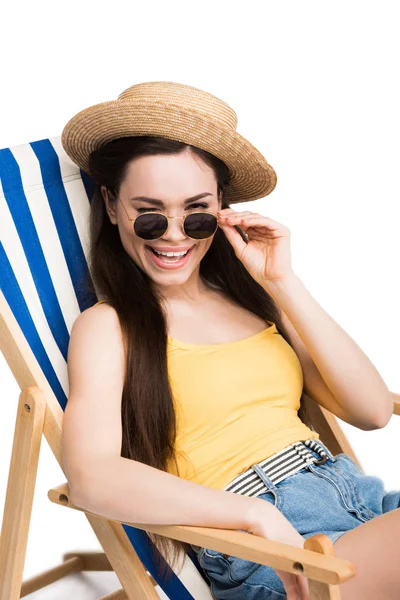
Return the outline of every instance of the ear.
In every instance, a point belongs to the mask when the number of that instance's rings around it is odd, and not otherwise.
[[[107,186],[102,185],[100,189],[104,200],[106,211],[110,219],[111,223],[115,225],[117,224],[116,205],[116,201],[110,198],[110,195],[106,187]]]

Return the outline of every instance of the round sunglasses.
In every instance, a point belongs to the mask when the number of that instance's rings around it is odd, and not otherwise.
[[[164,214],[153,212],[147,212],[139,214],[133,219],[130,218],[123,203],[121,202],[128,217],[128,220],[133,223],[133,228],[137,236],[147,240],[155,240],[163,236],[167,231],[169,224],[169,219],[177,218],[181,217],[168,217]],[[196,240],[205,239],[214,234],[218,227],[218,221],[215,214],[207,212],[193,212],[188,215],[183,215],[182,218],[182,228],[186,236]]]

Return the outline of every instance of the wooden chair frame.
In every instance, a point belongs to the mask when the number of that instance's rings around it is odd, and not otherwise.
[[[67,483],[51,489],[48,494],[50,501],[84,512],[105,552],[71,552],[64,554],[62,564],[24,582],[22,580],[42,434],[49,444],[62,470],[61,440],[63,412],[2,293],[0,299],[0,345],[7,362],[21,390],[17,413],[0,542],[0,600],[16,600],[76,571],[89,570],[93,571],[114,570],[122,586],[120,590],[104,596],[101,600],[156,600],[159,596],[154,587],[157,583],[146,570],[126,535],[121,522],[108,520],[72,504]],[[296,574],[302,574],[308,578],[311,600],[340,600],[339,585],[357,574],[353,563],[334,556],[333,547],[329,536],[318,534],[307,539],[302,549],[238,531],[203,527],[127,523],[133,527],[156,533]],[[335,416],[305,395],[306,406],[314,427],[319,433],[321,439],[334,455],[344,451],[362,468],[335,417]],[[400,415],[400,395],[392,393],[394,404],[394,414]]]

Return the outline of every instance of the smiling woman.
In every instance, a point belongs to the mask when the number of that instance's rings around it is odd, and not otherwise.
[[[267,322],[273,323],[283,343],[290,349],[290,339],[281,323],[279,309],[271,298],[250,275],[236,256],[224,232],[218,225],[218,211],[230,209],[224,195],[230,180],[228,167],[219,159],[203,150],[177,141],[155,137],[124,137],[106,144],[90,156],[90,171],[97,185],[91,202],[90,229],[93,292],[106,300],[109,309],[116,312],[125,344],[126,363],[121,406],[122,425],[121,456],[183,478],[181,452],[186,453],[187,467],[191,464],[190,437],[186,438],[176,411],[181,375],[194,373],[192,366],[188,373],[183,364],[172,372],[172,355],[176,364],[183,359],[183,353],[178,359],[176,344],[178,339],[207,337],[222,341],[249,338],[265,328]],[[312,435],[304,408],[296,397],[293,417],[301,430],[291,430],[290,439]],[[174,548],[176,552],[191,549],[185,543],[150,534],[157,547],[166,555]],[[221,463],[218,478],[229,478],[234,469],[247,466],[248,456],[237,453],[227,472]],[[177,264],[165,262],[153,253],[190,250]],[[265,439],[266,427],[258,420],[264,431],[259,438],[263,457],[273,442],[275,450],[278,441]],[[134,225],[147,216],[146,228],[137,235]],[[163,204],[155,207],[137,197],[143,195]],[[203,466],[209,465],[208,452],[200,453]],[[95,504],[100,515],[105,510],[100,497]],[[225,418],[232,420],[232,408],[227,408]],[[235,499],[224,495],[224,507]],[[301,379],[294,385],[301,396]],[[192,474],[187,481],[202,482]],[[151,219],[168,216],[163,223]],[[298,364],[294,362],[296,377],[300,375]],[[278,444],[285,445],[288,440],[287,435]],[[242,512],[240,528],[245,528]],[[193,514],[194,524],[201,517]],[[203,199],[202,206],[192,204]],[[96,306],[86,312],[101,308]]]
[[[379,479],[357,476],[346,456],[334,457],[315,431],[303,405],[304,383],[316,390],[321,381],[310,375],[310,359],[296,337],[294,344],[284,322],[283,311],[301,333],[327,382],[336,386],[338,403],[345,402],[335,364],[356,361],[381,397],[380,420],[389,406],[380,380],[342,333],[340,348],[348,352],[345,362],[331,340],[340,338],[336,324],[329,325],[329,361],[324,359],[321,321],[328,330],[328,317],[291,274],[290,231],[283,225],[251,211],[234,211],[229,204],[265,197],[275,188],[276,174],[264,157],[236,131],[236,113],[225,103],[204,91],[168,81],[134,85],[113,101],[85,109],[68,123],[61,138],[68,154],[94,179],[95,188],[90,207],[90,290],[103,299],[78,317],[71,333],[69,364],[71,394],[64,417],[64,459],[68,469],[70,486],[84,509],[125,522],[196,525],[242,530],[298,547],[317,532],[326,533],[334,543],[367,520],[399,505],[400,493],[386,494]],[[266,597],[290,592],[307,599],[307,583],[304,577],[203,549],[198,553],[216,598],[251,598],[255,589]],[[149,533],[161,579],[164,556],[172,567],[181,550],[192,551],[188,544]],[[358,487],[347,488],[353,476]],[[326,388],[317,400],[327,400]]]

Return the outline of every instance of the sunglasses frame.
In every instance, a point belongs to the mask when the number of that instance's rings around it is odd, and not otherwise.
[[[156,238],[152,238],[147,241],[152,241],[161,238],[168,231],[169,223],[169,219],[179,218],[183,218],[182,223],[182,230],[185,235],[191,239],[197,240],[206,239],[214,235],[217,230],[219,226],[217,217],[214,213],[206,211],[196,211],[191,213],[188,215],[182,215],[174,217],[170,217],[164,214],[160,215],[167,219],[167,227],[163,234],[162,234]],[[216,227],[214,232],[204,238],[194,238],[187,234],[184,228],[184,222],[187,217],[196,214],[209,214],[215,217],[216,221]],[[128,220],[132,223],[133,231],[134,229],[134,223],[137,219],[143,215],[148,214],[158,214],[151,210],[138,214],[134,219],[130,218],[128,213],[125,207],[120,198],[119,199],[127,215]],[[147,239],[140,236],[137,236],[143,239]]]

